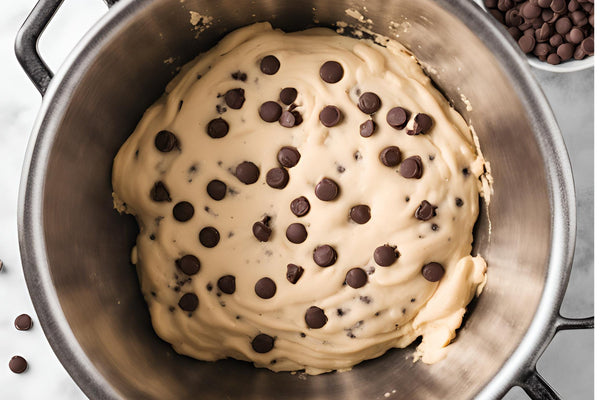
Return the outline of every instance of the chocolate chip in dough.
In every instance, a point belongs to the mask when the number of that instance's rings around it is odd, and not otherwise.
[[[324,178],[316,185],[315,190],[315,194],[317,198],[323,201],[332,201],[338,196],[339,188],[336,182],[328,178]]]
[[[306,197],[302,196],[301,196],[291,201],[293,202],[290,203],[290,208],[292,213],[298,217],[301,217],[307,214],[310,210],[310,205],[309,201]]]
[[[201,266],[201,262],[196,256],[188,254],[179,259],[175,262],[177,267],[184,273],[187,275],[193,275],[199,272]]]
[[[172,132],[165,130],[161,130],[163,131],[158,132],[155,138],[155,147],[161,152],[169,152],[173,150],[176,146],[178,142],[176,136]]]
[[[396,129],[401,129],[405,127],[408,121],[410,113],[405,109],[401,107],[394,107],[387,113],[386,120],[390,126]]]
[[[269,186],[276,189],[282,189],[286,187],[289,181],[289,175],[286,169],[282,168],[273,168],[267,172],[266,177],[266,181]]]
[[[23,357],[19,356],[13,356],[9,362],[9,367],[12,372],[18,374],[22,373],[26,370],[28,365],[26,360]]]
[[[295,110],[291,111],[291,112],[295,119],[295,126],[296,126],[300,125],[303,121],[302,115],[301,115],[299,111]]]
[[[296,126],[296,117],[293,112],[287,111],[283,111],[279,119],[279,121],[280,125],[287,128],[291,128],[295,126]]]
[[[236,168],[235,175],[241,182],[247,185],[257,182],[260,174],[259,168],[253,163],[248,161],[241,162]]]
[[[260,297],[264,299],[268,299],[273,297],[276,292],[276,285],[274,281],[267,277],[265,277],[258,280],[255,285],[255,293]]]
[[[280,100],[283,104],[288,105],[292,104],[296,99],[298,94],[296,89],[292,87],[287,87],[283,89],[282,89],[279,96]]]
[[[223,293],[228,294],[232,294],[235,292],[236,288],[236,281],[234,276],[232,275],[225,275],[220,278],[217,282],[218,287]]]
[[[460,198],[456,198],[455,201],[456,206],[458,207],[462,207],[464,203],[462,199]]]
[[[379,158],[382,164],[388,167],[394,167],[401,163],[401,154],[400,149],[396,146],[390,146],[385,148],[379,153]]]
[[[233,109],[241,109],[245,101],[245,93],[244,89],[240,88],[235,88],[227,91],[224,96],[225,101],[228,106]]]
[[[25,314],[21,314],[15,319],[14,324],[15,328],[20,331],[26,331],[30,329],[31,329],[33,323],[31,318],[29,315]]]
[[[364,92],[359,98],[357,106],[363,113],[368,114],[372,114],[379,110],[381,106],[381,101],[379,97],[375,93],[371,92]]]
[[[265,121],[270,123],[278,121],[282,114],[282,109],[280,105],[276,102],[272,101],[267,101],[262,104],[259,109],[259,116]]]
[[[185,293],[180,299],[178,303],[178,306],[184,311],[192,312],[196,310],[199,304],[199,300],[197,296],[193,293]]]
[[[153,201],[158,202],[170,202],[171,200],[169,192],[167,188],[162,181],[157,181],[152,188],[150,192],[150,196]]]
[[[193,217],[194,213],[194,208],[192,204],[186,201],[183,201],[178,203],[174,206],[172,211],[173,215],[176,220],[181,222],[185,222],[189,220]]]
[[[355,222],[359,224],[365,224],[370,220],[371,216],[370,207],[366,205],[362,204],[358,205],[352,207],[350,211],[350,218]]]
[[[252,340],[251,345],[255,352],[263,354],[268,352],[272,350],[274,346],[274,338],[268,335],[264,334],[259,334]]]
[[[426,134],[431,128],[433,124],[433,120],[429,115],[422,113],[418,113],[415,117],[413,123],[413,128],[407,131],[407,135],[413,135]]]
[[[376,123],[372,120],[369,119],[360,125],[359,130],[360,135],[363,137],[368,137],[372,136],[375,131],[376,127]]]
[[[305,321],[308,327],[314,329],[318,329],[323,327],[327,323],[328,319],[324,312],[324,310],[320,308],[315,306],[310,306],[307,310],[305,314]]]
[[[300,223],[293,223],[288,226],[286,232],[286,236],[289,241],[293,243],[298,244],[302,243],[306,240],[307,236],[307,232],[305,226]]]
[[[234,80],[238,80],[244,82],[247,80],[247,74],[240,71],[238,71],[233,73],[232,72],[231,76]]]
[[[252,231],[257,240],[261,242],[265,242],[269,240],[272,230],[268,225],[270,218],[266,217],[261,221],[253,223]]]
[[[229,130],[229,125],[223,118],[217,118],[210,121],[207,126],[206,130],[208,135],[212,138],[217,139],[226,136]]]
[[[333,61],[328,61],[321,65],[320,72],[320,76],[322,80],[328,83],[337,83],[343,78],[344,72],[343,68],[339,62]]]
[[[347,272],[345,280],[346,284],[352,288],[357,289],[363,287],[367,282],[367,275],[365,271],[361,268],[352,268]]]
[[[304,269],[300,266],[293,264],[288,264],[287,267],[286,277],[289,282],[293,284],[296,284],[302,275],[304,271]]]
[[[422,274],[425,279],[431,282],[436,282],[442,279],[443,275],[444,275],[445,271],[442,265],[436,262],[430,262],[422,267]]]
[[[342,115],[341,111],[337,106],[329,105],[325,107],[322,110],[319,115],[319,119],[324,126],[328,127],[332,127],[338,124],[341,119]]]
[[[219,243],[220,239],[220,234],[216,228],[212,227],[205,227],[200,231],[199,236],[199,240],[202,245],[207,248],[213,248]]]
[[[227,187],[225,183],[219,180],[214,179],[210,181],[207,186],[207,192],[210,197],[215,200],[218,201],[222,200],[225,196],[227,191]]]
[[[290,168],[294,167],[299,162],[301,155],[295,147],[289,146],[285,146],[280,149],[278,153],[277,158],[279,162],[283,167]]]
[[[328,267],[332,265],[336,262],[337,258],[337,254],[336,250],[332,247],[328,245],[321,245],[316,248],[313,253],[313,259],[318,266],[324,267]]]
[[[386,244],[382,246],[377,247],[374,252],[374,259],[377,264],[384,267],[391,266],[399,257],[399,253],[396,248]]]
[[[432,218],[437,215],[436,212],[437,206],[431,205],[428,201],[424,200],[423,200],[418,207],[415,212],[415,217],[420,220],[425,221],[426,221]]]
[[[269,75],[273,75],[277,73],[280,67],[280,62],[276,57],[272,55],[268,55],[261,60],[260,64],[260,68],[263,73]]]
[[[400,166],[400,172],[403,177],[409,179],[420,179],[422,176],[422,162],[420,156],[412,156],[403,160]]]

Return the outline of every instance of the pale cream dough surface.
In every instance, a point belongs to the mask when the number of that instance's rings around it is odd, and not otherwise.
[[[472,228],[477,218],[483,159],[477,155],[467,124],[432,85],[412,55],[393,41],[385,48],[371,42],[341,36],[322,28],[286,34],[264,22],[237,30],[223,39],[217,46],[188,64],[168,86],[165,95],[149,108],[114,160],[113,179],[115,208],[136,216],[140,230],[132,255],[156,333],[182,354],[206,361],[231,357],[276,371],[303,370],[310,374],[347,369],[364,360],[374,358],[395,347],[406,347],[419,336],[424,336],[416,355],[428,364],[443,358],[471,299],[485,285],[486,262],[479,256],[471,256]],[[295,87],[299,93],[295,102],[304,122],[292,128],[265,122],[257,114],[262,102],[277,101],[283,87]],[[418,155],[423,161],[423,176],[419,179],[406,179],[394,168],[385,167],[379,160],[379,151],[388,146],[399,146],[403,158]],[[283,191],[270,187],[265,182],[266,171],[278,166],[277,153],[282,146],[295,146],[302,156],[297,166],[289,169],[290,181]],[[359,125],[369,118],[357,108],[358,93],[372,91],[381,98],[382,108],[372,116],[378,128],[372,137],[359,136]],[[258,182],[247,186],[238,180],[232,172],[241,161],[251,161],[261,169]],[[335,180],[341,191],[335,201],[325,202],[316,198],[314,187],[324,176]],[[412,117],[406,129],[396,130],[386,123],[386,112],[397,105],[410,110]],[[374,263],[373,251],[383,244],[396,245],[400,255],[394,264],[385,268]],[[338,250],[336,264],[323,268],[313,262],[313,249],[326,243]],[[343,79],[332,85],[319,77],[320,66],[331,59],[343,65]],[[412,136],[406,134],[418,112],[430,114],[435,124],[427,134]],[[156,149],[154,136],[163,129],[175,133],[179,148],[165,154]],[[337,105],[344,115],[340,124],[328,129],[319,120],[319,112],[327,105]],[[310,306],[321,307],[329,320],[321,329],[309,329],[303,316]],[[348,270],[357,266],[369,272],[367,284],[358,290],[343,284]],[[175,261],[188,253],[201,260],[200,272],[189,277],[176,268]],[[230,124],[228,135],[215,140],[206,134],[207,122],[220,116]],[[245,89],[245,101],[241,110],[226,108],[222,94],[233,88]],[[302,222],[309,233],[305,243],[293,244],[284,235],[288,224]],[[197,236],[205,226],[217,227],[221,240],[215,248],[203,248]],[[443,265],[446,273],[439,282],[428,282],[421,274],[422,265],[434,261]],[[224,181],[230,190],[222,201],[215,201],[207,195],[206,184],[215,178]],[[262,277],[270,277],[278,288],[271,299],[262,299],[255,294],[254,285]],[[172,207],[180,201],[192,202],[195,212],[192,219],[182,223],[173,218]],[[360,226],[349,219],[349,209],[356,204],[370,205],[371,220]],[[252,234],[252,224],[270,215],[271,238],[261,243]],[[311,211],[300,219],[290,212],[290,201],[301,195],[310,199]],[[274,337],[274,349],[262,354],[252,350],[251,341],[260,333]],[[282,63],[276,75],[266,75],[258,68],[262,57],[274,54]],[[426,222],[415,218],[415,211],[423,199],[438,207],[436,216]],[[149,193],[156,181],[164,182],[170,194],[171,202],[154,202]],[[177,304],[184,293],[194,293],[200,301],[197,309],[190,313],[180,309]],[[236,277],[236,290],[232,295],[219,292],[217,279],[229,274]],[[304,273],[295,285],[286,280],[286,264],[302,265]],[[247,74],[247,81],[234,80],[231,74],[240,71]],[[229,109],[219,116],[216,105]],[[465,202],[459,208],[455,199]]]

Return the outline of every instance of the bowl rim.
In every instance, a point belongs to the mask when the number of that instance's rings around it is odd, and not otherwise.
[[[74,380],[89,398],[118,399],[122,397],[93,364],[79,344],[63,312],[50,275],[44,236],[43,205],[43,189],[50,151],[58,128],[69,103],[69,94],[77,87],[79,79],[93,61],[99,49],[112,40],[122,26],[133,18],[135,14],[153,2],[121,1],[114,5],[84,36],[66,59],[52,80],[44,97],[27,148],[19,192],[18,219],[20,249],[26,283],[36,312],[45,335],[57,357]],[[475,397],[479,399],[499,398],[520,382],[523,374],[532,371],[537,360],[554,335],[554,328],[568,280],[573,258],[575,235],[575,190],[569,159],[559,128],[544,94],[533,76],[524,56],[507,34],[491,22],[490,16],[471,1],[457,0],[433,0],[443,9],[450,13],[472,31],[477,33],[480,40],[495,54],[497,62],[513,85],[524,106],[526,114],[530,116],[535,139],[544,157],[546,181],[549,190],[552,224],[552,242],[545,285],[534,317],[521,342],[496,374]]]

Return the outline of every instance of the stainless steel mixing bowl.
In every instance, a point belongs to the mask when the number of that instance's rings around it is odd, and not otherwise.
[[[22,184],[19,213],[21,251],[27,283],[44,331],[59,359],[87,395],[93,398],[318,399],[373,399],[388,396],[392,399],[456,399],[501,397],[512,385],[523,385],[531,396],[556,396],[535,371],[535,362],[557,329],[592,326],[593,320],[568,320],[557,315],[570,272],[575,236],[575,209],[574,190],[569,161],[556,122],[525,61],[505,32],[497,30],[488,16],[471,2],[463,0],[298,0],[294,1],[274,0],[171,0],[121,1],[86,35],[54,78],[37,53],[36,40],[62,0],[40,0],[17,37],[17,57],[45,98],[29,146]],[[112,159],[145,110],[158,98],[178,67],[237,27],[263,20],[290,32],[316,25],[333,26],[339,21],[362,26],[405,43],[424,64],[444,93],[476,130],[494,177],[494,194],[488,210],[484,206],[476,231],[475,252],[481,253],[489,262],[488,285],[470,312],[446,359],[432,366],[412,362],[412,349],[394,350],[377,359],[360,364],[350,372],[312,376],[272,373],[232,359],[209,364],[177,355],[154,334],[138,285],[135,270],[127,263],[137,230],[134,221],[118,215],[112,208],[110,179]],[[190,24],[190,10],[213,18],[200,28]],[[358,12],[364,16],[362,24],[352,17]]]

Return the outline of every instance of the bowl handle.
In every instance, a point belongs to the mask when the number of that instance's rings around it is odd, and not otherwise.
[[[39,0],[28,16],[18,32],[15,42],[15,52],[18,60],[24,70],[39,92],[43,96],[53,76],[53,73],[41,57],[37,48],[38,40],[46,27],[61,5],[64,0]],[[109,7],[119,0],[104,0]]]

